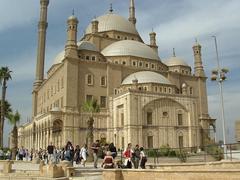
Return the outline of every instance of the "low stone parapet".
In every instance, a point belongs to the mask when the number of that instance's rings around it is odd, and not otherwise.
[[[181,180],[190,180],[194,179],[199,180],[206,180],[210,179],[213,180],[226,179],[231,180],[240,179],[240,161],[236,162],[226,162],[210,163],[204,164],[200,163],[199,165],[195,164],[196,165],[190,164],[191,165],[185,164],[168,165],[166,168],[150,169],[107,169],[103,171],[103,180],[131,180],[135,179],[140,180],[170,180],[174,179]]]
[[[2,161],[3,165],[3,170],[1,171],[5,174],[11,173],[13,171],[12,168],[12,164],[15,162],[10,160],[4,160],[6,161]]]

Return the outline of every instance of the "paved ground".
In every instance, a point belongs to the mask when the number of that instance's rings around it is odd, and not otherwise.
[[[97,169],[93,167],[93,163],[86,163],[86,167],[81,166],[83,165],[78,165],[74,164],[74,167],[76,167],[76,177],[70,178],[73,180],[102,180],[102,174],[101,161],[100,159]],[[38,171],[39,169],[39,164],[34,164],[30,162],[24,162],[18,161],[13,164],[13,169],[14,169],[18,171],[27,171],[25,170],[32,171]],[[155,161],[155,162],[160,164],[169,163],[177,163],[179,162],[178,158],[170,158],[166,157],[164,158],[162,157],[158,159],[158,162],[156,158]],[[203,157],[201,157],[195,156],[197,157],[191,157],[189,160],[188,158],[188,162],[204,162]],[[235,159],[240,159],[240,151],[233,151],[232,158]],[[148,163],[150,164],[154,164],[154,159],[150,157]],[[3,167],[3,166],[0,162],[0,171]]]

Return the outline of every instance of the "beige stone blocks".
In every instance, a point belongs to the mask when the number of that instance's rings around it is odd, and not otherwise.
[[[5,174],[13,172],[12,171],[12,165],[14,162],[9,160],[5,160],[7,161],[4,161],[3,166],[3,173]]]
[[[162,168],[160,169],[136,169],[138,170],[132,169],[125,169],[105,170],[103,172],[103,180],[131,180],[135,179],[140,180],[171,180],[175,179],[180,180],[224,180],[226,179],[231,180],[235,180],[240,179],[240,161],[236,162],[220,162],[204,164],[185,164],[181,166],[180,164],[176,164],[168,165],[167,169]],[[161,166],[164,167],[164,165]]]

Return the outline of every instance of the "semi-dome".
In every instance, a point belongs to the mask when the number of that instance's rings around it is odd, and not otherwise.
[[[81,41],[77,43],[78,49],[79,50],[84,50],[97,51],[97,50],[96,46],[92,43],[88,41]],[[62,51],[58,54],[54,60],[54,63],[52,64],[58,64],[62,62],[65,57],[65,52],[64,50]]]
[[[126,19],[123,17],[113,13],[109,12],[109,13],[102,16],[97,17],[96,20],[99,22],[98,27],[98,31],[101,32],[109,31],[114,30],[118,31],[125,32],[138,35],[138,33],[134,25]],[[92,24],[90,23],[87,28],[86,30],[86,34],[88,34],[92,33]]]
[[[122,85],[132,84],[134,83],[132,82],[137,80],[138,83],[154,83],[165,84],[172,85],[172,83],[166,78],[162,75],[158,73],[150,71],[141,71],[131,74],[125,78],[122,82]]]
[[[78,47],[78,50],[84,50],[97,51],[97,50],[96,46],[92,43],[88,41],[81,41],[77,43]]]
[[[172,57],[166,61],[164,63],[168,66],[189,66],[183,59],[175,56]]]
[[[59,53],[58,54],[55,58],[53,64],[58,64],[62,62],[65,57],[65,51],[64,50]]]
[[[101,53],[105,56],[133,56],[145,58],[149,59],[160,60],[160,59],[156,52],[151,48],[145,44],[137,41],[129,40],[121,40],[123,41],[118,41],[108,46],[104,49],[103,49]]]

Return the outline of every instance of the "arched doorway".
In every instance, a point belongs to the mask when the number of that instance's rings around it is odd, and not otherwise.
[[[60,148],[62,145],[62,134],[63,124],[62,120],[58,119],[53,122],[52,135],[52,139],[53,143],[55,146]]]

